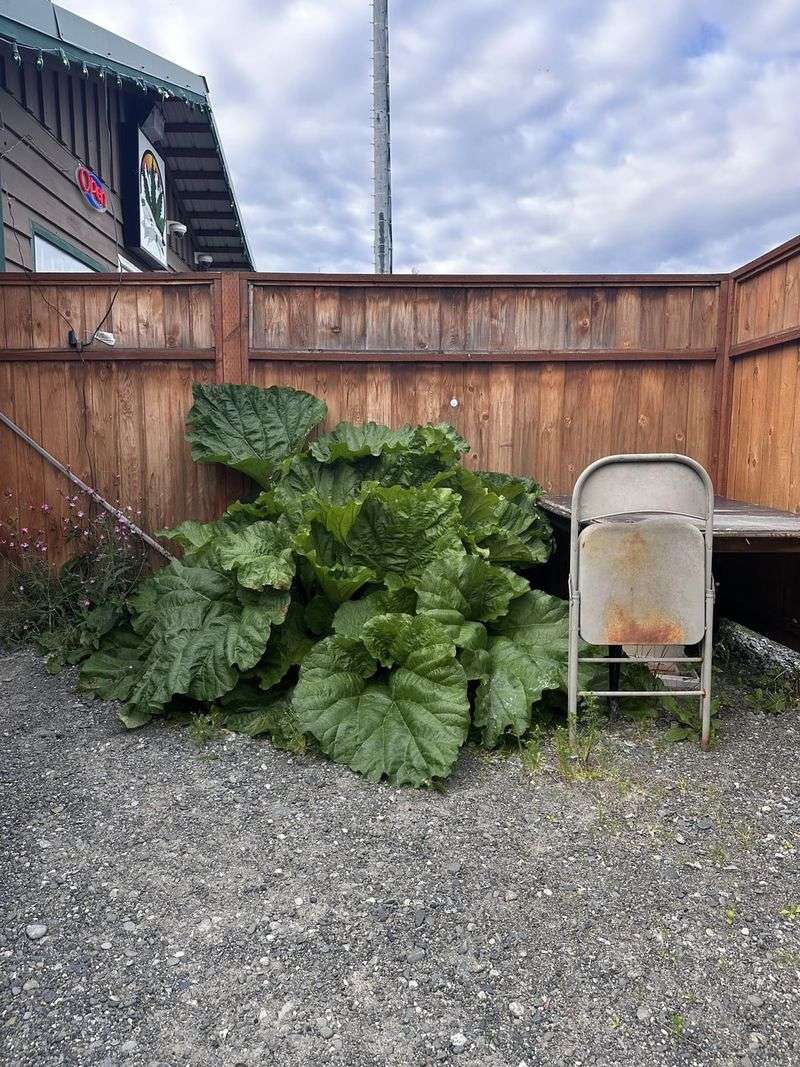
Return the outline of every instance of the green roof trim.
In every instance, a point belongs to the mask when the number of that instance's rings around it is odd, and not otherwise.
[[[14,21],[0,14],[0,35],[22,47],[58,55],[63,52],[69,62],[97,70],[103,69],[135,84],[140,83],[144,86],[206,108],[210,106],[207,94],[188,87],[175,81],[158,77],[135,66],[131,66],[111,56],[98,54]]]

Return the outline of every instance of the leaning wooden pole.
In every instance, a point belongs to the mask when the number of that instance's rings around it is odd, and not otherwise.
[[[388,0],[373,0],[373,122],[374,144],[374,268],[376,274],[392,274],[392,225],[389,84],[388,45]]]
[[[175,561],[175,557],[136,524],[131,521],[124,513],[111,504],[94,489],[77,476],[9,418],[0,410],[0,422],[27,444],[42,458],[60,472],[70,481],[113,516],[122,524],[154,550],[169,561]]]

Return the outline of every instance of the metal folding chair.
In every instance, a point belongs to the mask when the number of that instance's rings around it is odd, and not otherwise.
[[[680,454],[613,455],[594,462],[580,474],[573,490],[570,533],[568,713],[570,744],[576,752],[578,697],[593,696],[612,698],[664,696],[664,691],[620,691],[619,672],[623,663],[701,663],[699,689],[666,690],[669,696],[701,699],[701,747],[708,748],[710,729],[712,642],[714,591],[712,567],[714,493],[710,477],[699,463]],[[609,664],[608,690],[579,690],[579,666],[583,664]],[[622,646],[700,646],[701,655],[622,656]],[[580,641],[608,646],[608,657],[580,655]]]

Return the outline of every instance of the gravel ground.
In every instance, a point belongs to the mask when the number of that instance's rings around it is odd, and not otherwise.
[[[456,1060],[460,1067],[532,1067],[539,1064],[799,1065],[800,928],[798,718],[740,711],[726,719],[720,746],[707,756],[694,744],[665,745],[662,730],[619,725],[608,731],[601,779],[576,785],[561,781],[547,745],[541,768],[531,773],[519,761],[466,752],[445,794],[376,787],[316,757],[291,758],[265,743],[226,735],[197,750],[184,731],[164,725],[128,735],[116,724],[112,707],[78,699],[64,677],[49,677],[36,655],[21,653],[0,657],[0,728],[3,732],[0,831],[0,1063],[11,1065],[207,1065],[274,1064],[424,1065]]]

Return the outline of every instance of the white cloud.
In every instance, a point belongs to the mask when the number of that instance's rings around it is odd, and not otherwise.
[[[393,0],[390,11],[395,261],[397,270],[494,272],[712,270],[729,268],[800,231],[800,169],[795,102],[800,96],[800,9],[795,0],[763,0],[757,6],[718,0],[565,0],[559,3],[510,5],[504,0]],[[68,7],[208,77],[221,134],[261,270],[371,270],[371,34],[369,0],[226,0],[119,0],[99,13],[87,0],[60,0]]]

